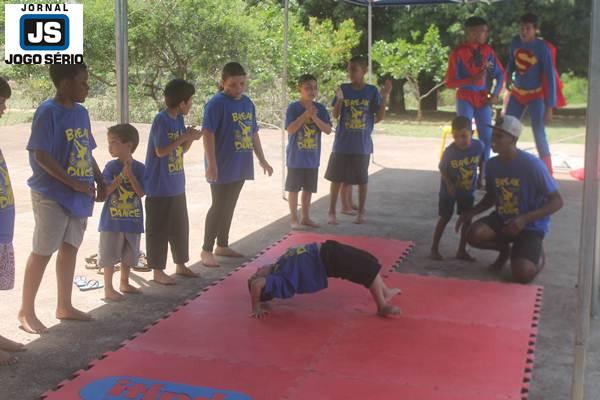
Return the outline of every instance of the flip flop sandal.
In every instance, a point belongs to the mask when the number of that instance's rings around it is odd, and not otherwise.
[[[97,273],[101,275],[104,275],[104,267],[97,267]],[[120,265],[116,265],[115,267],[114,265],[114,272],[119,272],[120,270]]]
[[[86,285],[82,287],[79,287],[80,291],[88,291],[103,288],[103,284],[96,280],[91,280],[87,281]]]
[[[94,269],[98,269],[97,258],[98,254],[94,254],[84,259],[86,263],[84,268],[93,270]]]
[[[152,269],[148,267],[147,262],[146,255],[142,252],[141,252],[138,260],[138,264],[137,265],[133,267],[133,270],[137,272],[148,272],[152,271]]]
[[[75,276],[74,281],[73,283],[79,288],[85,287],[87,285],[88,281],[86,277],[82,276]]]

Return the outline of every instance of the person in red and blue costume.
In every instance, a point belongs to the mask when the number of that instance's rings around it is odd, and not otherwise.
[[[488,38],[488,25],[485,19],[478,17],[470,17],[465,22],[465,42],[453,50],[450,56],[445,80],[447,88],[456,88],[456,107],[457,115],[466,117],[470,120],[475,119],[478,135],[484,146],[483,163],[489,159],[491,146],[491,124],[493,116],[492,105],[498,102],[498,96],[504,81],[504,70],[492,47],[486,43]],[[478,183],[478,187],[482,187],[484,177],[481,173]]]
[[[506,84],[511,94],[505,114],[521,119],[527,109],[530,115],[533,132],[538,154],[552,175],[552,168],[551,155],[544,125],[552,121],[553,109],[557,104],[556,77],[551,52],[545,41],[536,37],[538,25],[538,18],[534,14],[528,13],[521,17],[520,22],[519,35],[512,39],[509,54],[509,61],[506,73]]]

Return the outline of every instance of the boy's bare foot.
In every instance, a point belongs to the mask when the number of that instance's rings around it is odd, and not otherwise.
[[[26,351],[26,347],[22,344],[11,340],[2,336],[0,336],[0,349],[5,351],[12,352],[19,352]]]
[[[71,307],[64,309],[57,309],[56,314],[56,318],[60,320],[69,320],[82,321],[87,322],[95,320],[91,315],[75,308],[71,306]]]
[[[210,268],[217,268],[220,266],[219,265],[216,261],[212,252],[208,252],[203,250],[201,253],[201,261],[204,266]]]
[[[18,361],[18,357],[15,356],[9,353],[2,350],[0,350],[0,366],[8,366],[16,364]]]
[[[497,271],[501,270],[509,259],[511,254],[511,250],[509,245],[508,245],[502,250],[501,250],[495,262],[490,265],[489,268]]]
[[[315,228],[319,228],[320,226],[321,225],[313,221],[309,218],[305,218],[307,219],[302,219],[301,222],[302,225]]]
[[[352,216],[356,216],[358,214],[356,210],[354,209],[342,209],[341,212],[342,214]]]
[[[162,270],[154,270],[153,275],[153,279],[156,283],[164,285],[175,285],[176,283],[174,279],[168,275]]]
[[[338,225],[337,218],[336,219],[336,214],[330,214],[332,213],[328,214],[328,224],[333,225]]]
[[[465,250],[466,251],[461,251],[457,252],[456,257],[457,259],[466,261],[473,262],[477,260],[473,257]]]
[[[362,224],[366,223],[366,218],[364,214],[359,212],[354,222],[356,224]]]
[[[440,254],[438,250],[436,250],[432,249],[430,253],[429,258],[436,261],[443,261],[444,259],[444,257]]]
[[[115,290],[113,289],[106,289],[105,292],[104,300],[109,301],[113,301],[117,302],[123,300],[123,295]]]
[[[141,294],[143,293],[140,289],[135,287],[128,283],[122,283],[119,288],[122,293],[135,294]]]
[[[223,247],[217,246],[215,250],[215,255],[223,257],[238,258],[243,258],[245,257],[241,254],[235,251],[229,247]]]
[[[292,230],[299,230],[303,229],[303,226],[297,221],[292,221],[290,225]]]
[[[24,331],[28,333],[35,334],[42,334],[48,332],[48,328],[39,320],[35,314],[29,315],[24,314],[21,311],[18,315],[18,320],[20,323],[20,328]]]
[[[396,315],[401,313],[401,311],[399,307],[394,306],[387,304],[382,307],[379,308],[377,314],[378,316],[385,317],[389,315]]]
[[[397,288],[387,288],[387,287],[383,289],[384,294],[384,298],[386,302],[390,300],[395,296],[402,293],[401,289]]]
[[[186,266],[179,263],[176,267],[176,274],[184,277],[193,278],[199,277],[199,273],[196,273]]]

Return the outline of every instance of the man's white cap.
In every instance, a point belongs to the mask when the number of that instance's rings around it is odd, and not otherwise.
[[[522,125],[519,119],[513,116],[508,115],[504,115],[497,118],[494,125],[490,125],[493,129],[498,129],[516,138],[519,138],[522,132]]]

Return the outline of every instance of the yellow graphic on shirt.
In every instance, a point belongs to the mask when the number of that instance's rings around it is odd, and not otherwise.
[[[253,150],[252,132],[254,117],[253,113],[249,112],[235,112],[231,114],[233,122],[237,123],[237,127],[234,127],[234,143],[235,151],[240,152],[249,151]]]
[[[304,124],[302,131],[298,132],[297,145],[299,150],[316,150],[318,147],[316,140],[317,129],[316,125],[312,124]]]
[[[457,188],[465,191],[469,191],[473,189],[473,179],[474,175],[479,163],[480,156],[474,156],[470,157],[466,157],[462,159],[458,160],[451,160],[450,165],[452,168],[457,170],[457,179],[456,184]]]
[[[520,178],[495,178],[495,185],[497,189],[498,199],[497,206],[497,210],[500,215],[507,216],[515,216],[519,215],[519,202],[520,182]]]
[[[345,128],[348,130],[360,131],[360,134],[366,128],[367,120],[367,114],[369,107],[369,100],[365,99],[344,99],[345,117]]]
[[[0,209],[4,209],[9,207],[14,206],[14,197],[10,179],[3,155],[0,152]]]
[[[133,189],[129,180],[125,176],[121,174],[121,182],[115,191],[111,195],[109,207],[110,215],[112,219],[127,219],[142,218],[141,201]]]
[[[288,249],[284,255],[284,257],[298,256],[307,252],[307,250],[305,246],[300,246],[298,247],[293,247]]]
[[[93,170],[91,162],[91,153],[89,147],[89,133],[87,128],[82,129],[80,128],[73,129],[72,128],[65,130],[65,136],[68,142],[72,143],[72,145],[68,159],[67,174],[72,177],[77,178],[88,178],[93,176]]]
[[[182,144],[169,154],[168,159],[168,168],[169,174],[176,174],[184,172],[183,156],[184,152]],[[169,132],[168,137],[171,142],[173,142],[177,140],[181,134],[181,132]]]

